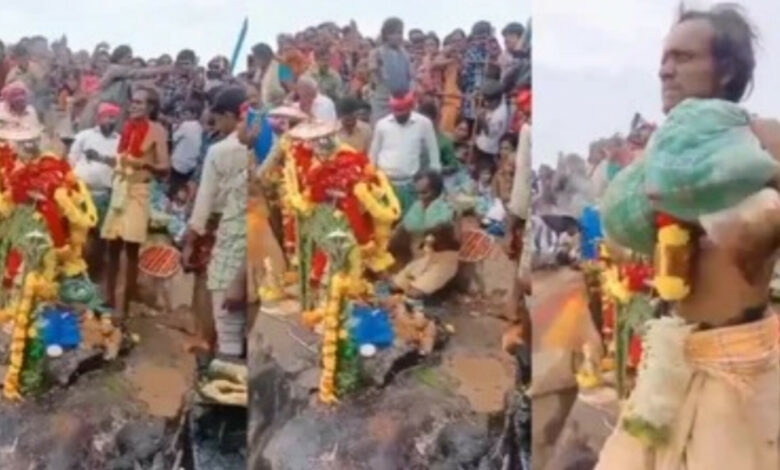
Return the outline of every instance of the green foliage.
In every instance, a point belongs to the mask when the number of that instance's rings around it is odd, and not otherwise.
[[[45,346],[39,334],[32,338],[28,338],[25,347],[22,370],[20,376],[20,390],[23,395],[35,395],[46,389],[46,355]]]
[[[636,294],[631,299],[628,304],[619,306],[617,311],[616,338],[616,348],[615,352],[616,360],[617,388],[619,397],[625,397],[628,393],[626,381],[627,373],[627,366],[630,341],[632,336],[637,333],[641,334],[646,322],[654,317],[654,309],[650,301],[650,297],[644,294]]]

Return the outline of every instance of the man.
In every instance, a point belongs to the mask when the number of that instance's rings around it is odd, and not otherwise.
[[[68,157],[69,162],[76,176],[85,183],[89,190],[96,208],[98,216],[98,223],[96,228],[91,231],[87,254],[90,277],[98,282],[102,278],[106,249],[105,243],[99,236],[99,230],[105,218],[110,203],[113,175],[119,141],[119,135],[116,131],[117,122],[121,111],[116,104],[105,102],[100,104],[97,115],[98,127],[83,130],[76,135]]]
[[[5,86],[7,76],[10,71],[11,67],[10,61],[6,53],[6,47],[4,43],[0,40],[0,90]]]
[[[500,83],[493,81],[486,81],[482,86],[483,105],[478,114],[477,123],[478,134],[476,140],[476,160],[478,164],[486,165],[491,168],[495,168],[498,161],[500,142],[508,128],[509,116],[508,108],[504,99],[503,88]]]
[[[197,60],[195,53],[189,49],[184,49],[177,54],[173,72],[164,82],[161,87],[161,102],[162,106],[161,110],[164,122],[171,128],[180,122],[185,111],[185,105],[192,96]]]
[[[418,197],[395,231],[391,245],[397,247],[404,242],[411,248],[413,258],[392,280],[392,285],[410,298],[423,299],[435,294],[447,285],[457,274],[459,262],[459,247],[455,237],[454,217],[456,213],[444,195],[443,180],[437,172],[426,170],[414,177]]]
[[[283,72],[281,65],[270,46],[264,43],[256,44],[252,49],[252,53],[256,69],[253,82],[260,85],[261,95],[261,100],[264,105],[271,108],[282,105],[293,82],[293,77]]]
[[[330,66],[331,58],[331,48],[326,45],[319,47],[315,52],[314,56],[315,62],[308,72],[308,75],[316,81],[319,90],[333,101],[338,101],[342,95],[343,89],[342,81],[340,75]]]
[[[692,293],[675,308],[677,314],[700,327],[688,336],[685,343],[691,346],[685,355],[692,364],[703,364],[712,374],[697,366],[671,429],[671,441],[663,447],[648,448],[618,427],[608,441],[600,455],[599,469],[650,469],[681,470],[731,468],[767,470],[780,468],[778,437],[780,433],[780,362],[778,358],[778,331],[776,318],[769,308],[769,284],[773,265],[777,260],[778,236],[780,232],[780,209],[774,204],[749,217],[762,222],[760,227],[751,226],[746,220],[731,220],[730,228],[743,234],[737,243],[716,244],[705,235],[698,242],[691,277]],[[755,63],[754,46],[755,32],[740,11],[731,6],[717,6],[708,11],[684,11],[667,36],[660,69],[663,109],[666,114],[687,98],[718,98],[734,102],[742,100],[753,81]],[[756,118],[751,125],[761,145],[780,160],[780,122]]]
[[[108,302],[111,307],[117,307],[116,297],[122,251],[126,257],[124,300],[121,312],[127,317],[131,301],[136,301],[140,246],[147,241],[150,216],[152,180],[169,172],[168,135],[163,126],[154,120],[159,110],[159,97],[153,88],[140,87],[132,92],[128,119],[124,124],[117,152],[118,156],[117,167],[123,171],[116,173],[112,186],[112,197],[104,222],[101,227],[101,236],[109,244],[109,270],[107,278]]]
[[[413,78],[413,69],[409,55],[402,47],[403,41],[404,23],[398,18],[388,18],[383,24],[381,31],[381,44],[376,48],[372,50],[368,58],[369,70],[373,86],[371,94],[371,120],[373,124],[390,114],[389,101],[392,96],[404,94],[410,90]]]
[[[0,94],[0,122],[23,128],[41,129],[41,125],[37,114],[30,102],[31,97],[30,92],[23,82],[18,81],[16,82],[11,82],[3,88]]]
[[[418,112],[431,120],[436,135],[439,148],[440,158],[442,169],[444,173],[450,174],[458,170],[461,166],[456,155],[454,142],[452,138],[440,130],[439,125],[439,110],[434,102],[429,101],[419,105]]]
[[[391,181],[404,213],[410,208],[415,199],[414,176],[424,169],[423,162],[427,160],[429,169],[441,172],[441,163],[438,142],[433,124],[428,118],[414,111],[414,97],[412,91],[403,95],[393,97],[390,101],[391,115],[385,117],[377,123],[369,152],[369,156],[374,165],[385,173]]]
[[[225,85],[230,80],[230,64],[227,58],[223,56],[217,56],[212,58],[207,65],[204,88],[205,93],[209,93],[213,90],[218,89]]]
[[[358,152],[368,153],[371,143],[372,133],[370,125],[358,119],[361,103],[357,98],[347,97],[340,101],[338,111],[341,122],[341,128],[337,134],[337,138],[340,142],[349,146]]]
[[[184,106],[181,123],[176,126],[173,135],[173,150],[171,158],[171,173],[170,177],[172,194],[181,186],[185,186],[192,180],[199,161],[203,138],[203,128],[200,121],[203,110],[203,105],[200,101],[191,99]]]
[[[328,97],[319,92],[317,83],[312,77],[304,76],[298,80],[296,89],[298,100],[297,105],[299,109],[310,115],[313,119],[324,122],[334,122],[338,119],[334,102]]]
[[[531,294],[531,269],[532,245],[529,241],[531,228],[527,222],[531,213],[531,107],[523,110],[526,118],[519,135],[514,168],[515,170],[510,198],[507,208],[509,214],[507,236],[508,251],[510,258],[518,263],[517,282],[511,284],[508,313],[509,318],[520,321],[526,344],[530,344],[530,339],[531,326],[527,308],[522,300],[524,296]]]
[[[18,81],[22,82],[30,92],[34,93],[42,84],[44,77],[44,71],[36,63],[32,61],[28,48],[22,45],[17,45],[13,50],[14,65],[9,72],[6,80],[9,84]]]
[[[186,237],[183,259],[190,260],[196,238],[206,234],[207,224],[213,213],[221,213],[216,233],[216,239],[208,266],[207,285],[211,297],[217,336],[217,354],[225,358],[238,358],[243,355],[244,331],[246,320],[246,308],[240,304],[246,299],[246,223],[248,170],[250,154],[246,146],[239,141],[237,129],[241,116],[241,108],[246,99],[244,88],[229,88],[219,93],[210,112],[215,120],[215,126],[225,138],[210,147],[205,162]]]

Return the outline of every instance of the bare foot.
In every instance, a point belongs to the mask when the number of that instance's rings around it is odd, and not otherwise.
[[[188,353],[195,354],[204,353],[202,354],[207,354],[211,353],[213,349],[209,342],[202,338],[198,337],[195,337],[187,340],[185,348]]]

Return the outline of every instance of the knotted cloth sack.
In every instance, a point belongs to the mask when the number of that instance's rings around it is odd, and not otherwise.
[[[728,101],[716,99],[688,99],[676,106],[650,140],[643,159],[634,162],[615,177],[606,190],[602,204],[605,230],[616,242],[636,251],[648,254],[652,252],[655,228],[652,220],[654,212],[664,212],[682,221],[695,222],[702,216],[732,207],[759,190],[777,176],[780,166],[762,146],[750,127],[751,117],[742,107]]]

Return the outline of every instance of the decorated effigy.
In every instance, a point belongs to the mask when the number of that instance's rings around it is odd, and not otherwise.
[[[96,210],[86,186],[76,178],[67,162],[54,154],[21,152],[12,144],[0,143],[0,267],[3,271],[0,292],[0,324],[10,335],[10,345],[4,361],[8,364],[3,381],[3,395],[6,399],[17,400],[45,389],[47,360],[76,347],[106,347],[115,355],[120,336],[111,321],[110,311],[104,308],[97,289],[86,274],[87,266],[83,254],[89,230],[97,223]]]
[[[330,405],[359,385],[359,344],[355,337],[354,319],[360,311],[374,303],[374,291],[370,276],[387,270],[395,262],[388,249],[393,224],[400,218],[400,205],[386,176],[372,165],[365,154],[337,145],[334,139],[336,127],[319,123],[305,123],[296,127],[286,135],[281,143],[283,153],[281,209],[284,229],[284,248],[293,271],[282,275],[276,272],[276,282],[268,282],[259,290],[262,301],[278,299],[281,295],[280,284],[295,278],[304,324],[322,332],[320,396],[322,402]]]

